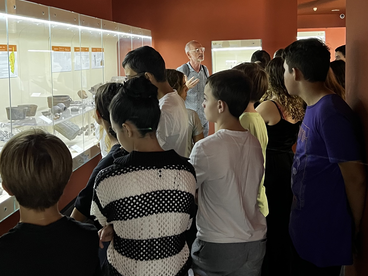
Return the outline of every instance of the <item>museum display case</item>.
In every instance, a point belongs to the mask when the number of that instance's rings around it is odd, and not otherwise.
[[[262,50],[262,43],[261,39],[249,39],[247,40],[234,40],[216,41],[212,41],[211,49],[212,59],[212,72],[215,73],[224,70],[230,69],[239,64],[243,62],[250,62],[251,57],[254,52],[258,50]]]
[[[121,66],[122,61],[127,52],[138,47],[152,44],[151,31],[79,14],[26,1],[14,0],[0,0],[0,150],[12,136],[29,128],[40,128],[57,136],[64,141],[72,153],[74,170],[80,167],[100,152],[96,147],[94,112],[94,95],[97,89],[101,84],[111,81],[124,81],[124,71]],[[17,207],[16,201],[0,188],[0,221],[15,211]]]

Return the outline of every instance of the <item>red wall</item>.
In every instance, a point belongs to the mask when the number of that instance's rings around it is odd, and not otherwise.
[[[305,31],[313,31],[315,32],[324,31],[326,36],[326,45],[330,47],[331,53],[331,61],[335,60],[335,49],[340,46],[346,44],[346,28],[344,27],[339,27],[337,28],[314,28],[298,29],[298,32]]]
[[[100,18],[108,20],[112,20],[112,0],[55,0],[32,0],[32,2],[45,5],[63,9],[75,12],[82,14]]]
[[[368,44],[368,24],[367,20],[368,8],[368,0],[347,0],[347,20],[346,24],[347,32],[347,53],[346,70],[347,68],[346,83],[347,101],[354,111],[359,115],[364,133],[366,150],[366,158],[368,155],[368,96],[367,89],[368,85],[367,70]],[[361,252],[355,260],[354,266],[347,268],[346,276],[364,276],[368,275],[368,208],[367,210],[368,197],[366,197],[366,204],[361,227],[362,239],[360,240]]]
[[[346,25],[346,16],[345,19],[340,19],[339,14],[340,16],[340,12],[335,14],[327,14],[305,15],[298,15],[298,19],[297,24],[298,28],[320,28],[339,27],[345,27]]]
[[[113,0],[113,17],[114,21],[149,29],[152,31],[154,47],[162,54],[166,62],[167,68],[175,68],[186,62],[187,58],[184,51],[184,47],[187,42],[194,39],[200,41],[207,50],[204,63],[210,70],[212,69],[210,52],[212,40],[258,39],[262,39],[264,49],[272,55],[274,51],[294,41],[296,37],[297,13],[297,0],[261,0],[255,1],[233,0],[225,1],[221,0],[203,1],[190,0],[173,2],[169,0],[153,1],[138,0],[133,2],[124,2],[117,0]]]

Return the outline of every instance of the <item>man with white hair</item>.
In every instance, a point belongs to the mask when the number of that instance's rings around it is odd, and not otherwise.
[[[209,127],[208,122],[204,114],[204,110],[202,104],[204,97],[204,89],[206,81],[209,76],[209,72],[206,66],[202,65],[201,63],[204,59],[204,53],[205,49],[198,41],[192,40],[186,44],[185,48],[185,52],[189,59],[189,62],[186,63],[177,68],[177,70],[183,72],[187,79],[186,85],[189,89],[187,93],[187,97],[185,102],[186,108],[196,111],[201,121],[203,128],[204,137],[208,136],[208,129]]]

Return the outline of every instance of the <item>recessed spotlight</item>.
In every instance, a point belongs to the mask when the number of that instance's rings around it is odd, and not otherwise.
[[[339,9],[333,9],[330,11],[335,12],[337,12],[341,10]]]
[[[317,7],[315,7],[314,6],[313,11],[317,11]]]

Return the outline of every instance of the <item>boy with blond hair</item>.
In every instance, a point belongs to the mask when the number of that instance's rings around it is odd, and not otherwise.
[[[20,133],[11,138],[3,148],[0,157],[0,173],[3,181],[2,186],[10,195],[14,195],[20,206],[20,222],[6,234],[0,238],[0,267],[2,276],[31,275],[100,275],[98,255],[98,246],[99,242],[97,231],[94,226],[77,222],[73,219],[63,216],[58,209],[58,202],[72,173],[72,160],[70,152],[64,143],[57,137],[38,129],[32,129]]]

